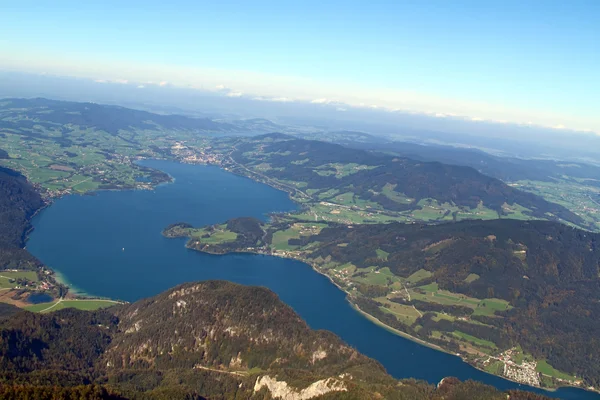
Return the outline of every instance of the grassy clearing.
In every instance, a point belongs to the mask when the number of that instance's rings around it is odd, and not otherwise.
[[[533,219],[530,214],[531,210],[522,206],[518,204],[509,205],[505,203],[502,207],[503,211],[508,215],[505,217],[512,219],[525,220],[529,220]]]
[[[352,279],[356,282],[382,286],[388,286],[388,285],[399,281],[399,278],[390,271],[389,268],[385,267],[378,270],[371,268],[365,271],[363,269],[364,276],[354,276]]]
[[[465,278],[465,282],[467,283],[471,283],[478,279],[479,279],[480,276],[476,274],[472,273]]]
[[[408,284],[416,284],[416,283],[432,276],[432,273],[428,271],[423,269],[419,269],[419,270],[410,275],[406,280]]]
[[[410,204],[415,201],[414,200],[406,196],[402,193],[399,193],[395,191],[394,190],[397,185],[394,184],[394,185],[387,183],[383,188],[381,193],[385,196],[389,198],[391,200],[397,202],[401,204]]]
[[[235,241],[237,237],[237,233],[230,231],[218,231],[213,233],[207,238],[201,238],[199,239],[202,243],[207,244],[216,244]]]
[[[386,307],[380,307],[381,310],[387,313],[394,315],[398,320],[400,322],[410,326],[420,317],[420,313],[411,306],[403,305],[391,302],[385,298],[377,298],[376,300],[386,305]]]
[[[454,316],[442,313],[435,313],[435,316],[431,319],[437,322],[441,321],[439,320],[444,320],[455,321],[456,319]]]
[[[479,302],[475,310],[473,315],[478,315],[493,316],[496,312],[509,310],[511,307],[507,301],[500,299],[490,298],[492,299],[484,299]]]
[[[319,194],[318,197],[321,200],[326,200],[331,198],[340,192],[336,189],[330,189]],[[314,190],[317,191],[319,190]]]
[[[314,172],[322,176],[330,176],[335,175],[339,179],[358,172],[364,170],[370,170],[378,167],[376,166],[372,166],[364,165],[353,163],[344,164],[338,163],[327,163],[320,166],[314,169]]]
[[[289,239],[295,238],[299,238],[301,233],[296,229],[290,228],[283,231],[278,231],[273,234],[272,245],[275,249],[280,250],[291,250],[296,248],[299,246],[293,246],[288,244]]]
[[[549,364],[548,364],[546,360],[542,360],[537,363],[536,370],[541,373],[547,375],[560,379],[571,381],[577,380],[576,377],[563,372],[559,371],[554,368]]]
[[[309,209],[301,213],[295,214],[290,214],[289,217],[298,220],[338,222],[339,223],[352,224],[375,223],[387,223],[393,221],[407,221],[407,218],[402,216],[396,217],[382,214],[365,210],[361,210],[345,208],[338,206],[319,203],[309,205]]]
[[[501,361],[494,361],[490,363],[483,369],[487,372],[495,375],[499,375],[502,376],[504,369],[504,363]]]
[[[49,312],[56,311],[67,308],[73,308],[89,311],[109,307],[120,303],[110,300],[59,300],[51,302],[38,304],[26,307],[25,309],[32,312]]]
[[[479,347],[485,347],[493,350],[498,347],[492,342],[472,336],[460,331],[455,331],[451,333],[455,337],[461,340],[475,345]]]
[[[385,260],[387,260],[389,253],[383,250],[379,249],[377,249],[376,252],[378,258]]]
[[[435,282],[434,282],[427,285],[421,286],[419,288],[424,291],[430,293],[434,293],[434,294],[439,291],[439,285]]]
[[[424,301],[433,302],[445,305],[459,305],[472,308],[474,311],[473,315],[494,316],[496,312],[508,310],[512,308],[507,301],[495,298],[479,299],[470,297],[460,294],[453,293],[445,290],[440,290],[436,282],[413,289],[408,290],[414,299]]]

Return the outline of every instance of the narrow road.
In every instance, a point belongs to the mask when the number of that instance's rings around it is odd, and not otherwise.
[[[200,369],[215,372],[233,375],[244,377],[248,375],[247,374],[239,372],[233,371],[226,371],[213,368],[205,367],[200,365],[196,365],[195,364],[194,369]]]
[[[265,175],[249,169],[242,164],[234,160],[231,154],[238,149],[233,145],[233,150],[227,155],[230,161],[237,166],[243,169],[252,174],[259,176],[273,184],[277,184],[277,185],[286,187],[300,193],[301,194],[308,199],[313,199],[311,196],[294,186],[280,182],[269,177]]]
[[[58,301],[49,307],[40,311],[40,313],[43,312],[47,311],[53,308],[63,301],[63,300],[62,296]]]

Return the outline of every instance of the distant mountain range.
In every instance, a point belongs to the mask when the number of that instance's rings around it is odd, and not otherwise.
[[[579,162],[520,158],[495,156],[482,150],[444,145],[426,145],[408,142],[394,141],[366,134],[351,132],[339,132],[335,138],[335,142],[350,147],[385,152],[416,160],[428,162],[435,161],[453,165],[458,165],[471,167],[486,175],[508,182],[524,180],[552,181],[567,175],[577,178],[592,180],[588,183],[600,186],[600,166],[597,166]]]
[[[194,118],[178,115],[161,115],[117,106],[103,105],[92,103],[81,103],[51,100],[42,98],[28,99],[18,99],[12,98],[0,100],[4,108],[26,109],[23,113],[29,120],[29,128],[33,128],[36,124],[52,128],[53,126],[43,122],[65,125],[64,129],[69,130],[68,125],[76,125],[80,127],[102,130],[112,135],[118,135],[120,130],[126,130],[134,128],[141,129],[156,129],[157,127],[174,130],[208,131],[227,132],[240,130],[229,124],[215,122],[206,118]],[[0,128],[10,129],[17,127],[24,127],[25,121],[12,122],[0,119]],[[42,121],[33,121],[37,119],[42,119]],[[0,117],[2,112],[0,107]]]

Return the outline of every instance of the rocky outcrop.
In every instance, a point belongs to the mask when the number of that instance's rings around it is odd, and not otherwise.
[[[332,392],[338,391],[343,392],[348,391],[344,384],[344,383],[333,378],[329,378],[317,381],[313,383],[304,389],[298,390],[291,387],[284,381],[278,381],[274,378],[265,375],[257,379],[254,389],[255,393],[259,391],[264,387],[268,389],[274,399],[291,400],[306,400]]]

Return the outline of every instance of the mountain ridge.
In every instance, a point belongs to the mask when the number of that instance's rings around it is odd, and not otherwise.
[[[507,395],[488,386],[470,382],[463,383],[450,379],[435,388],[424,383],[410,380],[399,382],[390,377],[379,363],[360,354],[329,332],[312,330],[269,289],[243,286],[223,281],[207,281],[182,284],[154,297],[131,304],[94,312],[67,309],[47,314],[19,312],[0,324],[0,363],[0,382],[10,382],[24,387],[39,386],[41,382],[49,382],[69,388],[100,383],[110,393],[128,398],[159,398],[264,399],[275,398],[287,393],[286,399],[324,398],[391,399],[460,399],[468,392],[472,398],[505,399]],[[510,393],[511,398],[541,399],[542,396],[515,391]]]

